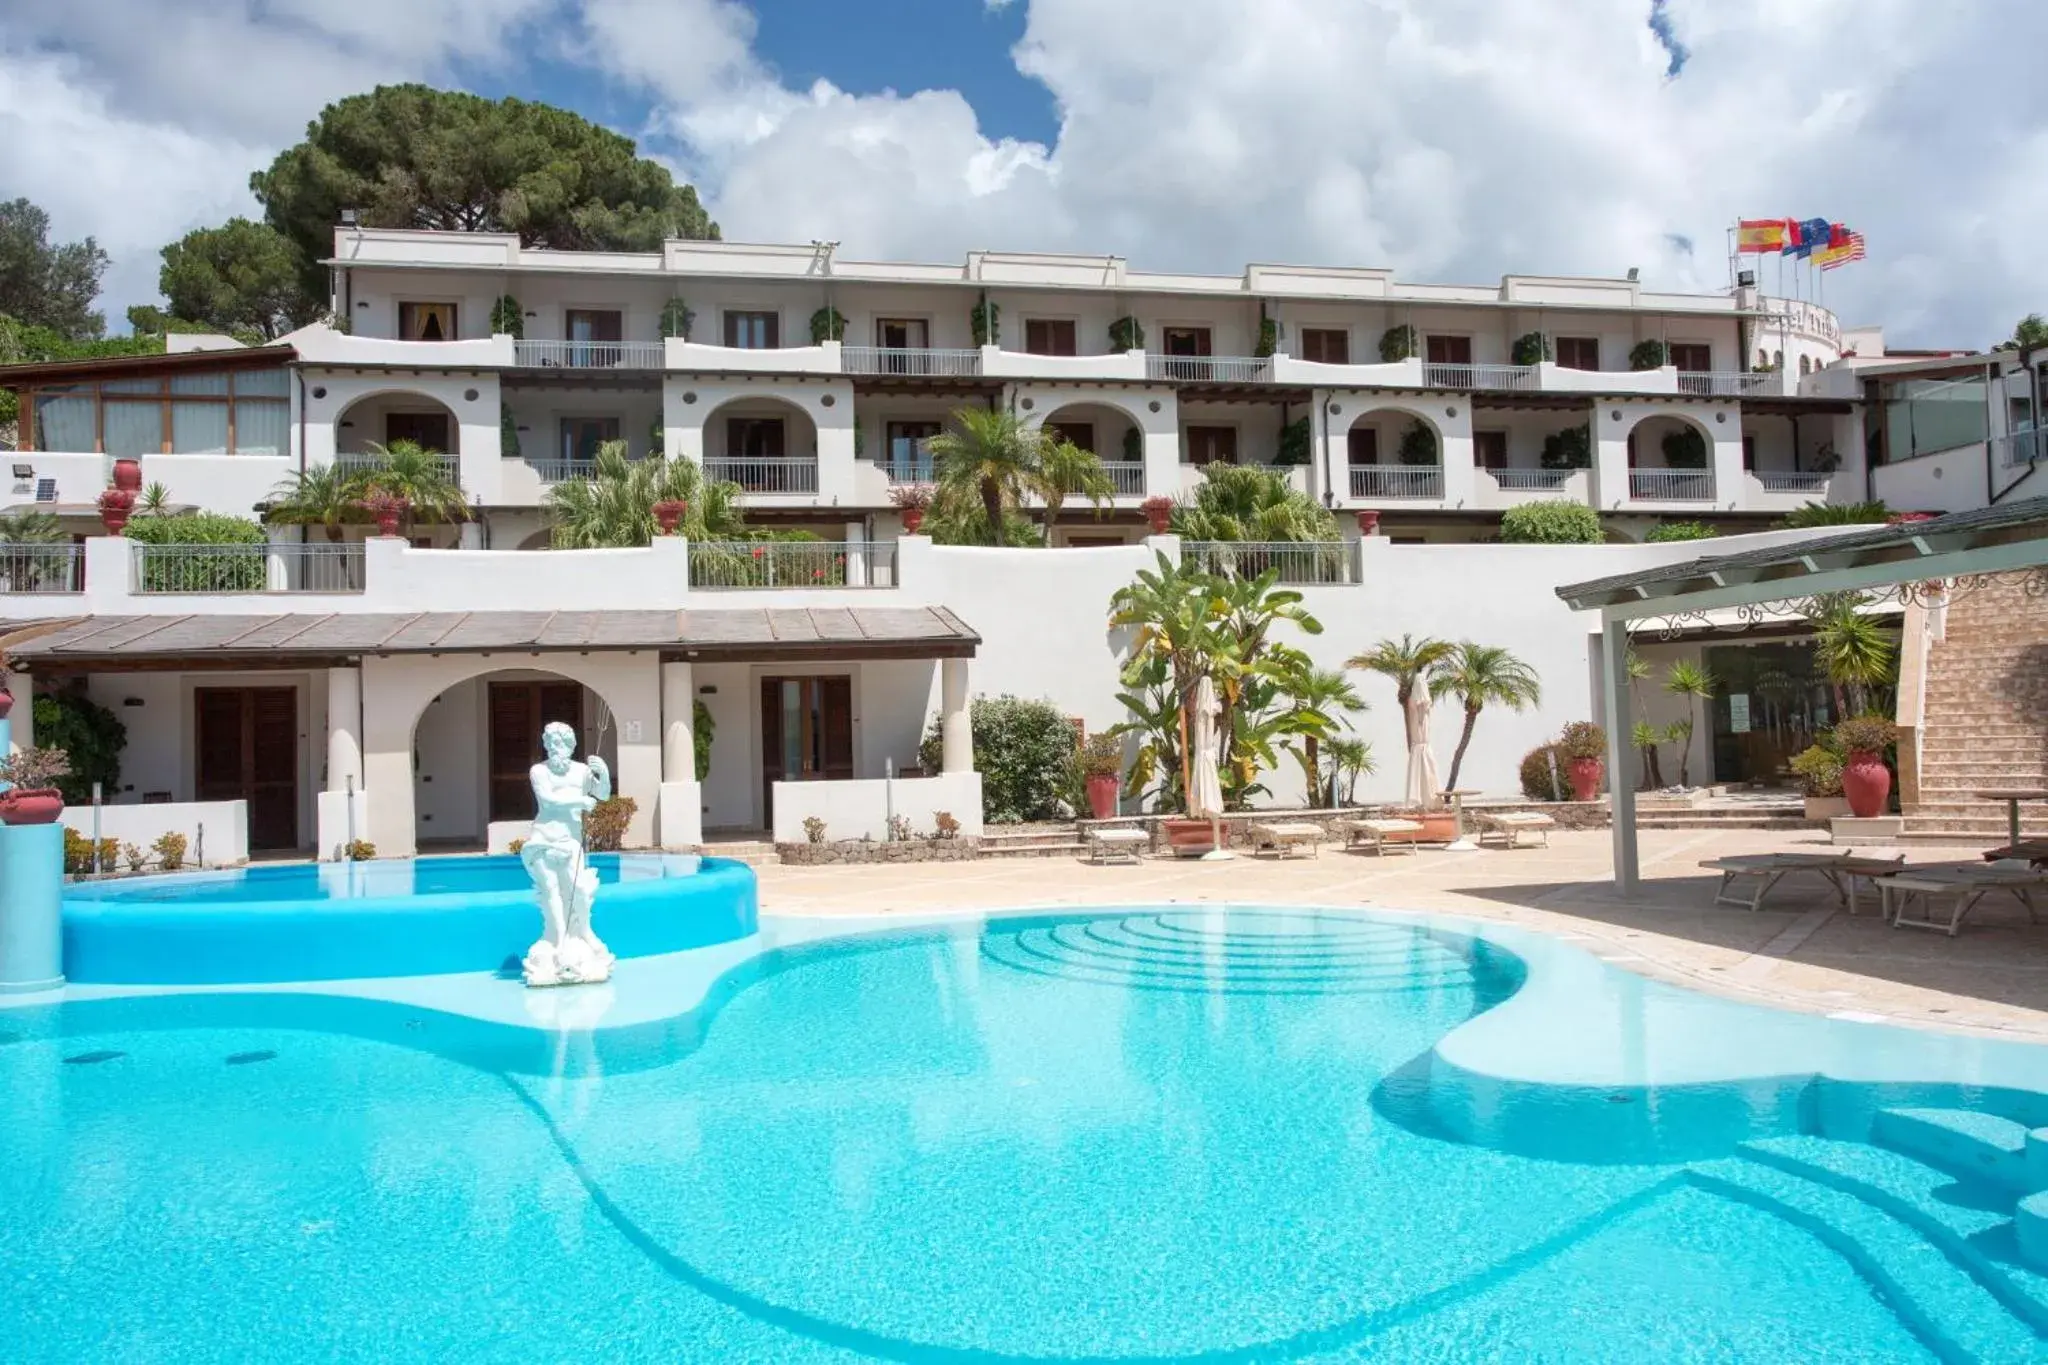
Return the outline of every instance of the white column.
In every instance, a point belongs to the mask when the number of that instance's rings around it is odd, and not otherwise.
[[[290,586],[288,551],[274,547],[295,545],[301,543],[302,533],[299,527],[273,523],[265,528],[268,542],[273,547],[266,555],[267,568],[266,587],[273,592],[287,590]]]
[[[702,789],[697,777],[694,725],[695,695],[693,665],[687,661],[673,661],[660,664],[661,776],[656,806],[655,840],[662,848],[691,848],[702,844]]]
[[[15,700],[7,722],[9,732],[6,745],[9,752],[18,752],[35,746],[33,707],[33,680],[29,674],[18,672],[0,672],[0,681],[4,681]]]
[[[1618,892],[1631,893],[1640,885],[1632,762],[1629,680],[1626,662],[1630,643],[1625,620],[1609,619],[1603,631],[1602,666],[1603,709],[1608,741],[1607,771],[1612,825],[1614,881]]]
[[[868,565],[865,549],[865,526],[863,522],[851,521],[844,524],[844,538],[847,549],[847,560],[845,568],[845,582],[847,587],[866,586],[868,582]]]
[[[458,548],[466,550],[481,550],[485,548],[483,538],[484,527],[480,521],[472,519],[461,523],[459,527],[459,537]]]
[[[948,658],[942,661],[941,677],[942,687],[941,720],[942,754],[942,774],[949,775],[974,772],[973,748],[971,731],[969,687],[969,661],[964,658]]]
[[[326,788],[316,796],[317,857],[324,861],[336,858],[350,839],[370,839],[362,744],[362,673],[360,667],[336,667],[326,671]],[[402,850],[379,849],[388,857]]]

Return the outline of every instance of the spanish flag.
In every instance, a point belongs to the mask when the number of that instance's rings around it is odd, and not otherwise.
[[[1780,253],[1787,244],[1789,220],[1782,219],[1740,220],[1738,224],[1737,249],[1739,253]]]

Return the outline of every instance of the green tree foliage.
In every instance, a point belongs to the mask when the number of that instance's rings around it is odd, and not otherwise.
[[[2048,319],[2039,313],[2030,313],[2020,320],[2015,326],[2011,337],[1996,344],[1993,350],[2030,350],[2048,347]]]
[[[361,504],[362,490],[359,473],[328,462],[298,472],[272,490],[264,519],[279,525],[320,526],[329,542],[342,541],[344,527],[368,519]]]
[[[625,441],[610,441],[598,446],[591,477],[563,481],[549,488],[546,503],[554,549],[573,549],[646,546],[659,530],[653,509],[661,501],[684,501],[689,506],[676,531],[696,543],[750,538],[739,508],[739,485],[705,480],[697,463],[659,459],[628,460]]]
[[[1696,520],[1680,520],[1676,521],[1661,521],[1644,536],[1645,543],[1655,543],[1689,541],[1716,537],[1719,533],[1712,525]]]
[[[1685,714],[1668,729],[1668,738],[1677,745],[1679,760],[1679,787],[1689,787],[1689,767],[1690,747],[1696,726],[1694,702],[1712,699],[1720,683],[1703,665],[1689,660],[1677,660],[1668,667],[1664,685],[1666,691],[1683,699]]]
[[[1457,789],[1461,766],[1482,710],[1492,704],[1517,712],[1541,702],[1541,687],[1536,671],[1505,648],[1463,641],[1431,668],[1427,683],[1432,699],[1455,698],[1463,710],[1463,724],[1445,783],[1445,790]]]
[[[1603,534],[1598,513],[1584,504],[1553,501],[1535,501],[1512,507],[1503,512],[1501,538],[1504,543],[1602,544]]]
[[[981,775],[985,822],[1008,823],[1058,818],[1076,745],[1075,728],[1060,709],[1049,701],[1027,700],[1007,695],[996,698],[976,698],[970,706],[970,723],[976,771]],[[935,716],[919,751],[927,772],[938,772],[942,759],[942,739],[939,720]]]
[[[167,317],[202,325],[210,330],[232,334],[249,333],[268,341],[313,321],[325,311],[324,294],[310,294],[302,281],[298,256],[291,242],[269,225],[238,217],[219,227],[197,229],[163,248],[158,284],[167,302]]]
[[[72,339],[47,326],[28,323],[0,313],[0,364],[11,364],[162,353],[165,348],[163,335],[150,335]],[[0,426],[12,425],[18,417],[18,397],[12,389],[0,389]]]
[[[1583,424],[1545,436],[1538,461],[1542,468],[1554,470],[1588,468],[1591,463],[1591,435],[1589,426]]]
[[[101,337],[105,327],[104,315],[92,308],[110,258],[90,236],[73,243],[51,243],[48,214],[24,197],[0,203],[0,313],[28,327],[45,328],[64,341],[78,341]]]
[[[1455,658],[1458,647],[1451,642],[1430,637],[1419,639],[1405,633],[1399,640],[1382,639],[1369,649],[1348,659],[1346,667],[1382,674],[1394,682],[1396,704],[1402,710],[1407,741],[1411,755],[1416,737],[1407,725],[1407,706],[1416,688],[1427,685],[1431,676]]]
[[[948,428],[927,441],[926,448],[933,458],[937,489],[931,514],[933,539],[958,544],[952,537],[978,524],[983,545],[1015,544],[1014,523],[1024,520],[1019,512],[1026,494],[1036,494],[1047,506],[1045,535],[1031,534],[1022,544],[1043,544],[1066,499],[1079,495],[1099,509],[1111,500],[1115,489],[1097,456],[1024,423],[1010,410],[964,407],[953,413]],[[978,503],[979,519],[970,511]]]
[[[329,255],[341,208],[354,208],[365,226],[511,232],[529,246],[570,250],[651,250],[667,237],[714,238],[719,234],[690,186],[674,184],[668,169],[636,154],[635,143],[564,109],[511,98],[494,101],[470,94],[410,84],[383,87],[329,104],[309,126],[306,140],[281,152],[268,169],[252,175],[251,186],[270,225],[292,243],[303,292],[309,299],[327,296],[326,270],[317,263]]]
[[[1662,437],[1661,446],[1667,468],[1693,470],[1706,468],[1709,460],[1709,452],[1705,436],[1696,428],[1686,423]]]
[[[1171,529],[1185,539],[1207,541],[1298,542],[1333,541],[1341,538],[1334,515],[1288,483],[1284,477],[1254,466],[1212,463],[1205,467],[1201,484],[1171,512]]]
[[[1849,504],[1835,504],[1808,502],[1785,516],[1780,523],[1781,527],[1797,529],[1850,524],[1884,524],[1894,515],[1882,500]]]
[[[1871,691],[1893,680],[1897,657],[1897,642],[1893,632],[1874,617],[1860,610],[1867,600],[1861,593],[1830,594],[1815,601],[1808,615],[1815,628],[1815,657],[1831,682],[1838,717],[1859,716],[1869,709]]]
[[[126,727],[112,711],[94,702],[80,691],[63,691],[36,696],[33,706],[34,733],[39,746],[63,750],[71,760],[69,773],[54,780],[67,804],[89,804],[93,781],[101,782],[103,800],[111,801],[119,790],[120,760],[126,741]]]

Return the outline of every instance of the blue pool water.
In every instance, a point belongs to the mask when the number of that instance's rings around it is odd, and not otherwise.
[[[1842,1127],[1895,1100],[2019,1111],[2039,1095],[1942,1083],[1892,1094],[1851,1080],[1783,1107],[1739,1083],[1496,1094],[1437,1048],[1476,1017],[1505,1020],[1538,979],[1525,951],[1403,922],[1317,914],[1168,908],[1058,919],[1017,919],[818,942],[743,962],[693,1010],[557,1032],[385,1000],[286,992],[87,999],[0,1012],[0,1337],[8,1360],[1363,1361],[1883,1361],[2048,1359],[2048,1286],[2014,1250],[2012,1187],[1966,1177]],[[1617,1036],[1578,1041],[1656,1050],[1656,1010],[1691,1006],[1595,964]],[[1893,1032],[1770,1015],[1776,1038],[1816,1037],[1830,1055],[1882,1048]],[[1549,1123],[1493,1122],[1535,1107]]]

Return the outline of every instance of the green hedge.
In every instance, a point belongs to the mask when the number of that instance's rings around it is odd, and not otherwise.
[[[1506,543],[1602,544],[1604,537],[1598,514],[1593,509],[1582,504],[1551,501],[1536,501],[1509,508],[1503,513],[1501,540]]]
[[[268,572],[267,556],[261,552],[227,551],[219,554],[170,557],[148,556],[144,559],[142,583],[145,591],[168,592],[259,591],[266,585]],[[209,512],[198,512],[164,516],[133,517],[126,529],[127,539],[146,545],[171,546],[266,546],[269,542],[263,527],[254,520]]]
[[[970,721],[976,770],[981,774],[985,820],[993,824],[1061,818],[1066,779],[1076,750],[1076,731],[1066,715],[1051,702],[1007,697],[977,699],[971,704]],[[919,757],[928,773],[938,773],[942,765],[942,742],[939,721],[935,718],[922,744]]]
[[[1698,520],[1662,521],[1645,535],[1646,543],[1685,541],[1712,538],[1718,535],[1718,531],[1712,526]]]

